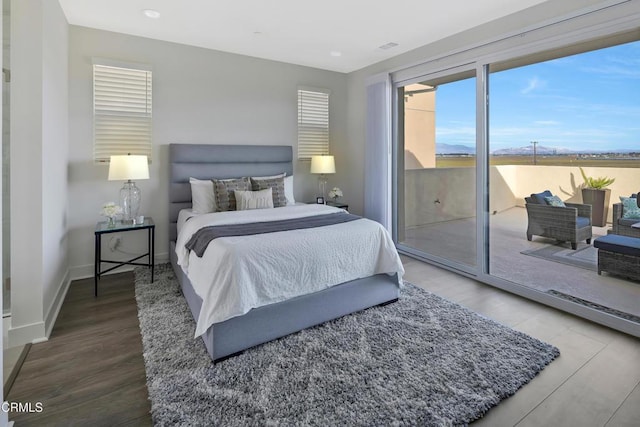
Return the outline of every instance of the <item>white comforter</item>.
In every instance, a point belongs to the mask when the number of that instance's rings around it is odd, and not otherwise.
[[[195,333],[196,337],[202,335],[210,325],[244,314],[253,308],[273,303],[321,290],[341,283],[381,273],[398,274],[400,284],[404,270],[392,240],[387,231],[378,223],[365,218],[345,223],[323,227],[255,235],[218,238],[212,241],[201,258],[187,250],[185,245],[196,231],[205,226],[270,221],[324,214],[339,211],[339,209],[322,205],[308,204],[269,209],[223,212],[193,216],[183,224],[177,240],[176,249],[179,264],[187,274],[196,292],[203,302]]]

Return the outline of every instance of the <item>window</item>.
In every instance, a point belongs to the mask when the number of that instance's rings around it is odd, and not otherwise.
[[[99,162],[108,162],[111,155],[118,155],[131,154],[151,156],[152,114],[152,72],[147,70],[108,65],[94,62],[93,69],[94,93],[94,161]]]
[[[329,154],[329,91],[317,90],[298,89],[298,159],[310,159],[312,156]]]

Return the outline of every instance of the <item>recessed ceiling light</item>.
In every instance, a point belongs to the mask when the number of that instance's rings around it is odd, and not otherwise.
[[[334,57],[338,57],[342,56],[342,53],[339,51],[332,51],[331,50],[330,55]]]
[[[160,16],[160,12],[156,11],[158,10],[148,9],[146,9],[142,11],[145,16],[149,18],[156,19],[158,19]]]

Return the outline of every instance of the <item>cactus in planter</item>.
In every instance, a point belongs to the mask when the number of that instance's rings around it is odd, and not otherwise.
[[[585,183],[585,188],[600,189],[605,189],[614,182],[615,182],[615,178],[601,177],[594,178],[592,177],[588,177],[582,168],[583,167],[579,167],[580,171]]]
[[[579,167],[581,173],[584,180],[584,186],[581,191],[583,203],[588,204],[592,206],[592,225],[603,227],[606,226],[610,201],[610,189],[606,188],[614,182],[616,178],[601,177],[595,178],[587,176],[582,167]]]

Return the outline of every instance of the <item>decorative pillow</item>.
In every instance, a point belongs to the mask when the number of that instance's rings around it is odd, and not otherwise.
[[[194,178],[190,178],[189,181],[191,185],[192,201],[192,211],[197,214],[204,214],[214,212],[216,209],[213,182],[210,180],[201,180]]]
[[[295,200],[293,190],[293,176],[285,176],[284,179],[284,186],[285,196],[287,200],[287,205],[295,205]]]
[[[264,209],[274,207],[273,201],[272,188],[268,188],[268,189],[256,191],[247,191],[237,190],[234,192],[237,206],[237,210]]]
[[[558,196],[555,195],[551,196],[546,196],[544,199],[546,203],[547,204],[552,206],[561,207],[566,207],[565,203],[558,197]]]
[[[239,190],[250,190],[250,183],[249,178],[243,176],[243,178],[224,180],[212,180],[213,182],[216,205],[216,211],[220,212],[225,211],[231,211],[236,210],[236,201],[234,191]]]
[[[287,205],[287,199],[285,193],[284,178],[282,177],[280,178],[258,180],[251,178],[251,186],[254,191],[263,190],[268,188],[272,188],[273,203],[274,207],[281,207]]]
[[[536,200],[538,204],[542,204],[543,205],[547,204],[545,200],[545,197],[552,197],[552,193],[548,190],[543,191],[545,192],[531,194],[531,199]]]
[[[623,211],[622,218],[627,219],[640,219],[640,207],[638,207],[636,198],[622,197],[621,195],[620,200],[623,206]]]

